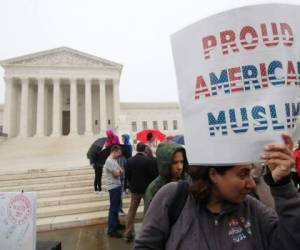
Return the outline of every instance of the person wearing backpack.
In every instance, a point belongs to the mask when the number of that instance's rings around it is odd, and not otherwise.
[[[189,173],[192,179],[191,183],[171,182],[160,189],[152,201],[144,219],[141,231],[135,242],[134,250],[147,249],[156,250],[160,249],[171,250],[186,250],[229,250],[233,249],[246,250],[300,250],[300,195],[291,181],[291,169],[294,165],[295,161],[292,150],[292,140],[290,136],[283,134],[283,143],[272,143],[267,145],[261,157],[267,167],[266,173],[264,177],[265,181],[269,185],[274,198],[276,211],[267,207],[263,203],[247,194],[256,186],[251,171],[253,164],[244,164],[229,166],[189,166]]]
[[[87,157],[89,160],[90,164],[93,168],[95,173],[94,180],[94,192],[98,194],[102,192],[102,184],[101,182],[102,178],[103,166],[105,162],[105,159],[102,158],[97,156],[97,152],[98,154],[103,148],[105,141],[106,138],[100,138],[94,142],[90,147],[87,153]]]
[[[144,202],[144,212],[145,214],[153,198],[160,188],[166,184],[172,181],[176,181],[188,178],[186,177],[186,168],[188,163],[185,150],[182,145],[169,141],[171,142],[164,142],[159,144],[156,151],[156,156],[159,172],[159,176],[152,181],[147,188],[145,193]]]

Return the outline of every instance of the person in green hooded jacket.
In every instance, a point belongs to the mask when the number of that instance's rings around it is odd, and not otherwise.
[[[156,155],[159,172],[159,176],[150,183],[146,190],[144,198],[144,213],[146,213],[151,201],[160,188],[166,184],[173,181],[177,181],[181,179],[187,179],[186,169],[188,165],[187,157],[186,156],[186,152],[183,146],[174,142],[170,141],[168,142],[164,142],[159,144],[156,151]]]

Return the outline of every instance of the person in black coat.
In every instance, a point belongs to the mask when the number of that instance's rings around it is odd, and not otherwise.
[[[146,156],[145,152],[146,145],[142,143],[138,143],[136,148],[137,154],[129,159],[126,166],[125,174],[128,181],[130,192],[131,190],[131,200],[130,207],[128,213],[126,228],[124,234],[125,240],[129,241],[134,238],[134,222],[137,210],[139,206],[140,202],[144,195],[146,189],[149,184],[155,178],[154,174],[151,160]]]
[[[154,157],[153,152],[150,146],[146,145],[145,151],[144,151],[147,157],[150,159],[153,173],[152,178],[153,176],[153,181],[159,174],[159,173],[157,161],[156,157]]]

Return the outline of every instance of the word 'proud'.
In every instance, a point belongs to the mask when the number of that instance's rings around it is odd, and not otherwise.
[[[266,23],[260,24],[260,28],[256,29],[253,26],[247,25],[242,28],[239,33],[235,31],[230,29],[220,32],[218,39],[216,35],[209,35],[203,38],[202,41],[203,50],[205,59],[210,59],[213,51],[219,52],[220,48],[217,47],[219,46],[221,47],[221,51],[223,55],[227,55],[230,51],[235,52],[239,52],[241,48],[248,51],[253,50],[262,42],[265,47],[270,48],[278,46],[281,42],[283,46],[290,47],[293,45],[294,37],[292,29],[290,25],[286,23],[271,23],[271,29],[268,29]]]

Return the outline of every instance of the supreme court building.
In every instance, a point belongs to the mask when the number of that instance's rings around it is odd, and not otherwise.
[[[165,134],[182,134],[182,123],[178,103],[120,103],[119,90],[119,84],[123,65],[72,49],[65,47],[58,48],[0,61],[1,66],[5,69],[5,92],[4,115],[0,108],[0,113],[3,117],[0,121],[0,126],[8,137],[35,137],[58,136],[87,135],[104,135],[108,126],[118,133],[128,133],[134,136],[137,131],[147,128],[154,128],[162,130]]]

